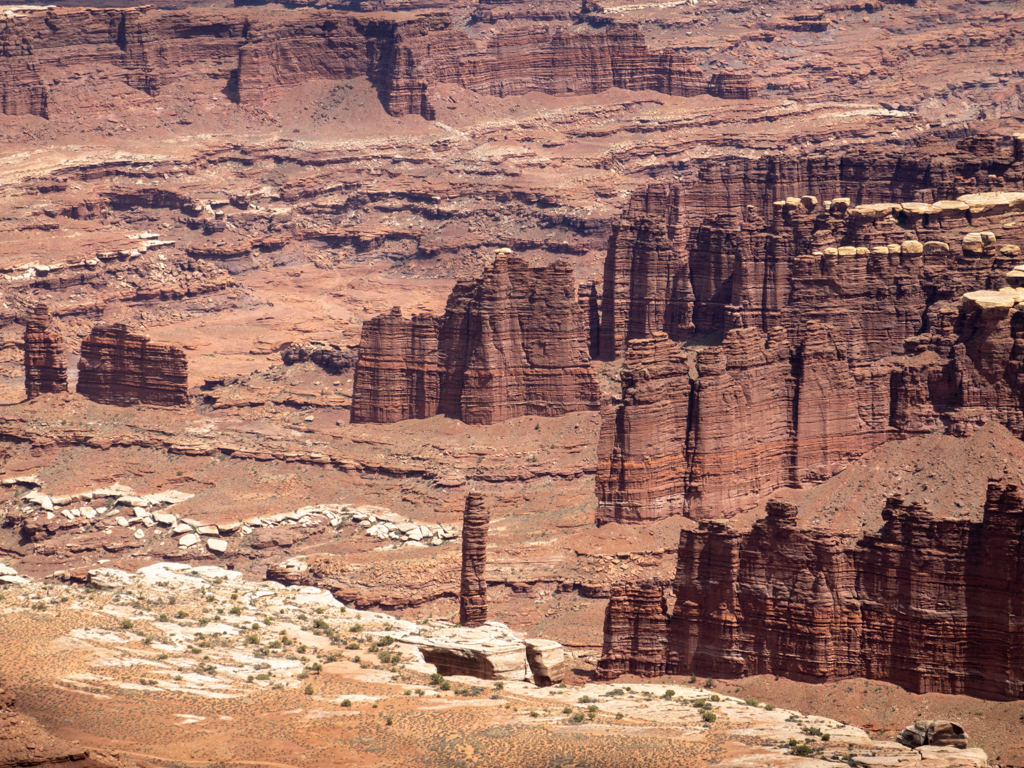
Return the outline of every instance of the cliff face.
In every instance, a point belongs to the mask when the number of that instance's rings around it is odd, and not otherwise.
[[[797,334],[804,311],[812,304],[820,309],[819,319],[837,326],[835,314],[852,314],[876,337],[865,342],[889,346],[874,355],[900,352],[903,338],[917,331],[926,302],[989,286],[984,281],[988,261],[960,262],[962,235],[994,226],[1000,239],[1014,235],[999,232],[1005,212],[980,200],[961,205],[960,196],[1024,190],[1024,137],[1017,137],[1012,149],[980,138],[957,145],[931,144],[897,153],[879,150],[855,155],[812,156],[798,160],[771,156],[752,161],[716,162],[701,166],[698,179],[687,188],[657,183],[637,191],[614,227],[605,264],[602,305],[600,358],[612,360],[623,355],[625,341],[662,329],[676,340],[715,334],[740,325],[756,325],[766,332],[780,323]],[[946,243],[951,250],[941,263],[956,262],[948,275],[935,255],[926,255],[916,263],[905,257],[894,263],[876,258],[861,264],[847,257],[840,263],[815,264],[807,255],[837,256],[826,248],[899,246],[904,240]],[[921,285],[912,296],[901,295],[916,282]],[[864,312],[855,311],[867,299],[871,300]]]
[[[462,626],[473,627],[481,626],[487,622],[486,546],[489,521],[489,514],[484,505],[483,496],[477,492],[467,495],[463,519],[462,542],[462,562],[460,592],[460,615],[459,622]]]
[[[1024,500],[1018,487],[990,484],[982,521],[936,518],[923,508],[892,497],[884,509],[882,530],[857,538],[798,528],[794,507],[770,501],[767,517],[743,534],[720,522],[703,521],[697,531],[682,531],[675,588],[677,601],[669,626],[665,661],[667,674],[695,673],[726,676],[774,674],[818,683],[852,676],[892,682],[911,691],[962,694],[1006,701],[1023,697],[1024,581],[1020,551],[1024,532]]]
[[[667,614],[663,588],[651,581],[635,585],[616,585],[612,587],[610,600],[605,612],[603,649],[597,670],[597,679],[613,679],[622,674],[635,674],[649,676],[657,676],[665,673],[665,644],[667,636]]]
[[[184,351],[173,345],[151,342],[147,336],[130,332],[125,324],[97,325],[82,342],[77,392],[97,402],[121,406],[139,404],[166,405],[184,405],[189,402],[187,390],[187,363]]]
[[[1018,289],[1005,285],[1020,254],[1015,228],[1003,228],[1024,210],[1024,192],[968,194],[955,201],[855,206],[839,199],[823,210],[812,198],[782,200],[762,245],[705,270],[718,284],[694,281],[694,320],[698,331],[726,327],[724,342],[681,358],[666,335],[625,355],[622,404],[605,410],[598,468],[599,522],[653,519],[677,513],[695,518],[728,517],[753,506],[766,491],[824,480],[873,447],[894,438],[938,429],[965,435],[987,419],[995,419],[1019,436],[1024,430],[1020,373]],[[737,244],[756,241],[741,227],[721,236]],[[733,261],[728,280],[721,279],[726,261]],[[709,259],[725,249],[708,246]],[[681,382],[684,367],[691,381]],[[698,230],[700,240],[711,227]]]
[[[125,9],[22,9],[7,16],[0,27],[0,109],[4,114],[50,116],[57,85],[64,78],[63,63],[72,56],[82,70],[95,72],[101,90],[126,85],[150,96],[187,76],[203,75],[223,82],[227,94],[245,105],[258,106],[276,90],[316,79],[339,80],[366,77],[374,85],[386,110],[393,116],[415,114],[434,119],[428,92],[431,84],[444,83],[499,97],[538,91],[554,95],[599,93],[613,87],[688,96],[710,93],[725,98],[748,98],[753,94],[737,80],[730,85],[708,82],[693,62],[679,51],[648,49],[642,33],[635,24],[618,22],[594,27],[585,24],[549,30],[545,23],[499,32],[482,49],[443,12],[427,11],[416,14],[362,14],[317,8],[282,11],[268,8],[172,11],[144,7]]]
[[[451,293],[442,319],[420,314],[407,321],[398,310],[370,321],[364,326],[354,382],[352,421],[386,423],[441,414],[470,423],[489,424],[525,415],[555,416],[599,407],[599,389],[589,365],[588,335],[576,296],[571,267],[562,261],[543,268],[530,268],[523,260],[499,255],[479,280],[460,282]]]
[[[35,304],[27,320],[24,338],[25,387],[27,397],[32,398],[44,393],[67,392],[67,373],[64,349],[59,335],[49,330],[50,314],[45,304]]]

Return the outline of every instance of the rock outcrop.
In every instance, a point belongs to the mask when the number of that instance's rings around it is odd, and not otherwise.
[[[702,521],[695,531],[682,531],[675,585],[676,603],[669,623],[664,661],[666,673],[736,677],[769,673],[812,683],[854,677],[888,681],[915,692],[937,692],[1000,700],[1024,698],[1024,613],[1024,564],[1020,555],[1024,536],[1024,498],[1016,485],[989,485],[982,520],[936,517],[923,507],[893,496],[884,507],[882,529],[858,537],[798,526],[795,506],[770,500],[766,516],[745,533],[721,521]]]
[[[106,753],[81,747],[76,743],[72,744],[56,738],[43,729],[36,720],[17,711],[15,695],[0,682],[0,768],[64,768],[72,766],[76,768],[130,768],[136,764],[122,756],[115,757]]]
[[[662,330],[677,340],[711,336],[741,324],[758,325],[766,332],[780,323],[794,334],[808,301],[828,302],[827,322],[836,325],[836,314],[857,316],[857,302],[871,299],[861,322],[881,330],[888,320],[897,331],[920,317],[921,296],[959,294],[986,284],[965,280],[971,272],[990,266],[985,258],[960,262],[962,236],[987,229],[1015,243],[1012,232],[999,232],[1003,223],[1012,222],[1013,212],[996,201],[1024,188],[1024,136],[1017,136],[1011,148],[980,136],[953,147],[937,142],[898,152],[880,150],[794,159],[774,156],[701,165],[698,180],[690,185],[655,183],[636,191],[613,230],[605,263],[602,303],[600,358],[610,360],[622,357],[626,341]],[[915,265],[907,257],[892,265],[875,257],[862,266],[848,257],[809,272],[809,255],[838,257],[827,248],[898,246],[905,240],[947,243],[950,268],[933,271],[934,255]],[[890,353],[899,351],[903,336],[892,332]],[[916,279],[922,287],[904,297],[900,291]]]
[[[596,674],[598,679],[612,679],[622,674],[634,674],[648,676],[657,676],[665,673],[665,645],[667,637],[667,613],[663,587],[653,582],[644,582],[636,585],[614,585],[611,590],[611,597],[605,611],[603,647]]]
[[[422,655],[426,662],[435,666],[441,675],[464,675],[486,680],[519,681],[530,680],[532,672],[527,657],[526,644],[512,633],[505,625],[493,621],[477,628],[455,627],[438,622],[434,622],[412,634],[402,637],[401,642],[414,646]]]
[[[471,627],[481,626],[487,622],[486,546],[489,521],[489,514],[485,506],[482,494],[470,493],[466,499],[463,521],[462,538],[462,561],[460,591],[460,615],[459,622],[462,626]]]
[[[78,393],[97,402],[123,406],[140,404],[180,406],[189,403],[187,388],[187,361],[183,350],[170,344],[151,342],[148,336],[131,332],[124,323],[96,325],[81,344],[81,356],[78,366],[79,377],[77,387]]]
[[[45,304],[35,304],[27,319],[24,337],[24,353],[25,387],[27,397],[33,398],[45,393],[67,392],[67,373],[64,347],[60,336],[50,330],[50,312]]]
[[[897,738],[900,743],[912,748],[927,746],[955,747],[961,749],[967,749],[968,736],[961,726],[949,721],[939,720],[937,721],[918,721],[904,729]]]
[[[292,365],[308,361],[313,363],[328,373],[334,375],[339,375],[348,371],[354,367],[358,351],[356,347],[350,346],[343,346],[327,342],[314,341],[301,344],[293,344],[281,351],[282,362],[286,365]]]
[[[598,470],[599,522],[653,519],[680,513],[694,518],[727,517],[754,506],[768,491],[826,480],[863,453],[890,439],[938,429],[963,435],[993,418],[1018,435],[1024,434],[1017,319],[1023,292],[1010,286],[1021,253],[1015,220],[1024,210],[1024,192],[992,192],[962,196],[956,201],[850,206],[847,200],[830,201],[826,210],[810,197],[780,201],[769,232],[756,233],[749,219],[729,234],[730,220],[699,228],[689,242],[701,244],[701,264],[719,261],[701,272],[691,258],[693,281],[692,323],[701,334],[717,329],[725,336],[720,344],[683,353],[671,340],[685,335],[679,325],[655,333],[645,319],[649,341],[632,341],[624,360],[622,403],[604,411]],[[629,329],[613,315],[608,326],[602,319],[602,351],[614,328]],[[629,333],[612,338],[615,348]]]
[[[554,641],[543,639],[525,639],[527,658],[535,684],[539,687],[545,687],[561,683],[565,675],[564,649],[560,644]]]
[[[547,267],[532,268],[520,259],[499,254],[478,281],[460,281],[449,297],[443,318],[420,314],[406,320],[397,308],[364,324],[355,375],[351,416],[352,423],[386,423],[441,414],[473,424],[490,424],[525,415],[557,416],[577,411],[599,409],[600,393],[590,366],[587,335],[569,265],[559,261]]]

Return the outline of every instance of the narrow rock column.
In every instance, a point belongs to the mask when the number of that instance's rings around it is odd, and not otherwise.
[[[489,523],[489,514],[485,508],[482,494],[470,493],[466,499],[463,522],[462,541],[462,563],[460,597],[460,612],[459,623],[464,626],[475,627],[483,625],[487,620],[487,606],[485,570],[486,564],[486,541]]]
[[[67,392],[67,374],[63,347],[59,335],[49,331],[51,315],[46,304],[38,303],[32,309],[27,319],[24,337],[24,366],[26,394],[28,398],[34,398],[44,393]]]

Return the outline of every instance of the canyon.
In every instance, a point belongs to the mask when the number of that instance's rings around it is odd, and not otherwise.
[[[976,766],[1021,764],[1017,553],[1024,418],[1020,396],[1024,195],[1024,13],[1012,0],[758,4],[742,0],[626,4],[406,0],[162,3],[137,9],[117,0],[86,9],[62,0],[52,7],[7,7],[0,22],[0,234],[0,675],[24,719],[35,718],[77,760],[378,764],[741,765],[817,761]],[[958,734],[951,747],[926,744],[930,734]]]

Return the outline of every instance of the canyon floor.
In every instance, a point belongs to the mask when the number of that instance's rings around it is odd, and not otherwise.
[[[917,753],[883,737],[882,730],[915,707],[930,717],[952,709],[942,698],[899,696],[889,687],[858,680],[820,690],[822,708],[842,696],[836,719],[792,711],[775,694],[796,702],[801,695],[785,688],[760,697],[765,681],[616,681],[613,685],[578,682],[546,688],[518,682],[497,683],[452,676],[445,687],[430,677],[434,667],[414,660],[407,637],[430,633],[435,620],[405,621],[383,614],[344,609],[324,591],[256,582],[220,567],[154,565],[134,574],[104,569],[89,587],[55,584],[6,585],[0,610],[5,674],[21,705],[57,737],[146,764],[335,765],[625,765],[826,765],[854,759],[865,765],[966,766],[986,761],[980,752],[929,747]],[[870,734],[848,722],[861,709],[877,710],[876,702],[888,710]],[[996,726],[1007,719],[1006,707],[986,706],[984,712],[962,714]],[[791,756],[791,740],[810,746],[810,756]],[[705,710],[716,715],[709,723],[701,715]]]

